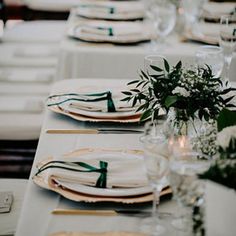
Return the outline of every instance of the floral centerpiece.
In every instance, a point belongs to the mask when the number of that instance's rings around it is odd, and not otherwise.
[[[182,66],[182,62],[180,61],[174,66],[170,66],[167,60],[163,58],[163,68],[152,65],[150,66],[154,72],[153,74],[141,70],[140,79],[129,82],[128,85],[135,87],[122,93],[127,96],[122,101],[132,102],[133,106],[140,102],[140,105],[137,111],[144,111],[141,117],[141,121],[151,118],[153,120],[158,119],[161,110],[164,110],[167,115],[175,133],[184,134],[188,132],[189,123],[191,123],[192,129],[198,132],[203,130],[201,126],[197,127],[195,121],[198,120],[202,121],[206,124],[212,124],[217,118],[221,110],[224,108],[235,107],[231,102],[234,96],[229,96],[230,92],[235,89],[228,87],[228,84],[223,84],[220,78],[215,78],[209,66],[190,69],[187,69]],[[204,132],[204,137],[206,134],[206,129]],[[213,134],[217,134],[215,130]]]

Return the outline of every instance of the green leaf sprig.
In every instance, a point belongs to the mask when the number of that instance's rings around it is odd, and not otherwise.
[[[224,108],[231,108],[236,106],[231,102],[235,95],[227,96],[235,89],[228,86],[228,83],[223,83],[219,77],[214,77],[211,68],[207,65],[204,67],[199,67],[196,69],[184,69],[180,60],[175,66],[171,66],[166,59],[163,59],[163,69],[153,65],[150,66],[154,72],[151,74],[142,70],[141,70],[139,79],[129,82],[128,85],[134,87],[127,91],[122,92],[126,97],[122,101],[131,102],[132,106],[135,106],[138,102],[140,105],[136,111],[143,111],[141,118],[141,122],[150,118],[154,120],[157,119],[160,113],[160,109],[163,109],[167,114],[171,107],[176,108],[181,110],[185,110],[186,116],[193,119],[197,116],[201,119],[208,121],[212,119],[216,120],[220,112]]]

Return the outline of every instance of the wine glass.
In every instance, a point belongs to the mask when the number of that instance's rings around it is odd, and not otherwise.
[[[220,26],[220,38],[219,42],[220,46],[223,50],[224,57],[225,61],[225,80],[228,81],[229,81],[229,75],[230,65],[232,60],[233,54],[236,49],[236,15],[223,15],[222,17],[221,15]]]
[[[213,75],[216,77],[220,77],[221,74],[223,69],[224,64],[224,60],[223,51],[220,47],[216,46],[206,45],[208,46],[202,46],[198,48],[195,54],[196,62],[198,66],[202,67],[206,67],[206,65],[210,66],[210,67],[212,70]]]
[[[160,122],[154,121],[155,122],[147,122],[145,125],[145,130],[144,135],[140,138],[144,146],[144,159],[148,178],[151,186],[153,190],[153,199],[152,216],[151,221],[145,223],[144,227],[149,229],[144,231],[148,231],[155,235],[159,235],[165,232],[165,227],[159,224],[158,220],[157,207],[158,202],[159,204],[159,199],[160,193],[165,186],[167,185],[167,181],[166,177],[168,172],[169,165],[168,154],[168,144],[167,140],[160,127]]]
[[[199,152],[192,151],[188,137],[184,136],[179,136],[171,141],[171,155],[169,169],[170,167],[169,176],[169,180],[173,193],[175,199],[183,212],[179,211],[180,215],[176,217],[176,219],[172,221],[173,226],[179,230],[188,231],[192,231],[192,207],[196,202],[198,198],[202,196],[204,187],[202,182],[198,179],[198,175],[204,172],[209,169],[211,162],[211,158],[210,157]]]
[[[149,17],[153,31],[153,34],[151,42],[152,50],[156,51],[159,50],[163,49],[166,37],[169,35],[174,28],[176,21],[176,9],[175,5],[167,1],[151,1],[148,8],[148,12],[147,17]]]
[[[186,30],[189,31],[198,33],[197,29],[197,25],[201,11],[203,5],[206,0],[182,0],[181,3],[182,8],[184,12],[185,20]]]

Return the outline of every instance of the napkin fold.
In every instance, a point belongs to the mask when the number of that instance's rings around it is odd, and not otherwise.
[[[79,166],[73,167],[73,163],[81,162],[93,167],[98,170],[100,169],[100,162],[107,162],[106,185],[107,188],[117,188],[115,187],[124,188],[131,188],[147,186],[148,185],[148,181],[145,170],[143,158],[131,158],[127,157],[127,159],[122,158],[120,159],[116,158],[112,160],[113,156],[109,158],[106,154],[103,158],[99,158],[99,161],[95,156],[92,158],[87,158],[79,157],[56,159],[60,162],[66,162],[64,163],[55,163],[50,165],[55,167],[46,169],[49,183],[50,184],[56,183],[61,181],[70,183],[75,184],[79,184],[91,186],[95,186],[99,178],[100,178],[101,172],[97,171],[85,172],[75,171],[78,170],[85,171],[89,169]],[[69,166],[70,167],[77,169],[75,170],[68,169]]]
[[[142,27],[138,24],[128,24],[122,23],[120,24],[115,24],[111,25],[107,24],[96,24],[98,25],[92,24],[82,25],[77,28],[80,32],[81,33],[85,34],[109,36],[127,36],[138,35],[142,34]]]
[[[121,2],[101,1],[81,1],[81,3],[77,7],[82,9],[88,11],[86,12],[92,14],[93,12],[96,16],[97,13],[112,14],[127,14],[131,13],[136,12],[144,13],[144,6],[142,3],[138,2],[134,2],[126,1]]]
[[[236,4],[234,3],[227,2],[225,3],[209,2],[203,5],[203,16],[207,18],[220,18],[221,16],[222,15],[231,14],[236,11]]]

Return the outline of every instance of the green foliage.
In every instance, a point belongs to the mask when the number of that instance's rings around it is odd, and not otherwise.
[[[125,101],[132,102],[132,104],[141,104],[137,111],[143,111],[144,115],[140,118],[143,120],[150,118],[158,120],[159,112],[161,108],[167,113],[171,107],[173,107],[181,110],[185,110],[187,117],[194,119],[197,115],[201,120],[204,119],[207,121],[212,119],[216,120],[221,110],[227,107],[236,107],[230,103],[234,96],[227,97],[226,95],[235,89],[227,87],[227,84],[223,85],[221,79],[213,76],[211,68],[207,65],[203,68],[200,67],[196,69],[184,69],[180,60],[175,66],[170,66],[167,60],[164,59],[163,63],[164,65],[164,69],[153,65],[149,66],[154,70],[153,74],[150,74],[141,70],[139,79],[130,82],[127,84],[136,87],[128,91],[124,91],[123,93],[126,97],[122,100]]]
[[[223,109],[220,113],[218,119],[217,118],[218,131],[220,131],[226,127],[236,125],[236,111],[232,111],[227,109]]]

